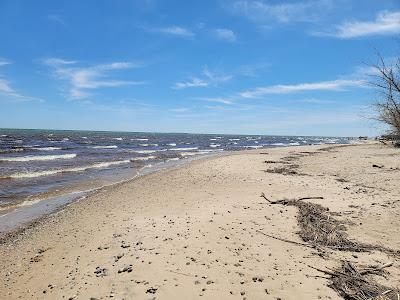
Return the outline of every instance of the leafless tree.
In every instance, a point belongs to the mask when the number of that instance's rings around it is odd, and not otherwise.
[[[389,126],[391,132],[390,133],[396,136],[400,136],[400,57],[393,63],[389,65],[385,61],[383,57],[379,55],[379,63],[372,65],[375,71],[374,79],[371,83],[379,92],[379,97],[374,106],[377,113],[376,120],[384,123]]]

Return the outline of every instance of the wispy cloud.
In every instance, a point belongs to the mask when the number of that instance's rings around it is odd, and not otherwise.
[[[193,37],[195,34],[190,30],[186,28],[179,26],[171,26],[169,27],[160,27],[148,28],[144,28],[148,31],[153,32],[157,32],[165,34],[177,36],[182,37]]]
[[[231,42],[235,42],[237,39],[236,35],[232,30],[223,28],[218,28],[220,29],[216,29],[213,31],[215,36],[219,39],[224,41]]]
[[[64,20],[60,15],[55,14],[51,14],[47,16],[47,19],[50,21],[57,23],[61,25],[66,26],[66,22]]]
[[[313,35],[322,36],[328,36],[343,39],[349,39],[363,37],[368,36],[387,35],[400,34],[400,11],[388,12],[390,11],[382,11],[377,14],[375,20],[371,21],[361,21],[345,22],[341,24],[336,26],[335,30],[331,32],[319,32],[313,33]]]
[[[326,100],[314,98],[306,98],[308,99],[303,99],[297,100],[295,101],[301,103],[314,104],[330,104],[336,102],[331,100]]]
[[[35,97],[28,96],[21,93],[14,89],[10,81],[0,74],[0,100],[3,100],[13,102],[27,102],[31,101],[44,102],[44,100],[39,98]],[[0,58],[0,67],[3,66],[11,64],[11,62],[5,59]]]
[[[0,66],[8,65],[12,63],[11,62],[3,58],[0,58]]]
[[[257,98],[269,94],[286,94],[303,92],[310,91],[342,91],[350,87],[360,87],[366,84],[361,80],[355,80],[337,79],[339,80],[317,82],[311,83],[303,83],[291,85],[277,85],[271,86],[261,87],[246,91],[241,93],[240,96],[246,98]]]
[[[204,101],[210,102],[219,103],[227,105],[232,105],[233,103],[233,101],[231,99],[218,97],[202,97],[198,98],[195,98]]]
[[[116,71],[135,68],[139,65],[128,62],[116,62],[105,64],[101,64],[88,67],[77,67],[77,61],[65,60],[57,58],[50,58],[43,61],[46,65],[52,68],[54,73],[59,79],[66,80],[69,85],[69,97],[72,99],[80,99],[87,98],[91,96],[90,90],[93,90],[103,88],[112,88],[133,85],[140,85],[146,83],[142,81],[118,80],[109,78],[111,72]]]
[[[176,113],[182,113],[190,111],[190,109],[186,107],[179,107],[177,108],[173,108],[169,110]]]
[[[272,4],[269,2],[261,0],[239,0],[232,2],[228,2],[227,9],[235,14],[243,16],[254,22],[261,23],[268,23],[276,21],[281,23],[298,22],[314,22],[319,20],[322,11],[332,7],[332,0],[325,0],[303,1],[291,3]]]
[[[174,89],[181,89],[197,87],[205,87],[214,85],[214,86],[219,84],[225,82],[229,81],[232,77],[232,75],[221,75],[211,71],[205,66],[202,73],[202,78],[196,77],[194,77],[187,81],[183,82],[179,82],[175,83],[172,87]]]
[[[196,78],[196,77],[189,80],[190,81],[181,82],[177,82],[173,87],[173,89],[182,89],[196,87],[206,87],[210,84],[209,83],[202,79]]]

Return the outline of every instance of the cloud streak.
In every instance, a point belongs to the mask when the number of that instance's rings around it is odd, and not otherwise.
[[[201,87],[216,86],[221,83],[229,81],[233,76],[229,75],[220,75],[210,71],[207,67],[204,67],[202,74],[203,76],[202,78],[196,77],[194,77],[187,81],[183,82],[179,82],[175,83],[172,87],[174,89],[181,89],[197,87]]]
[[[321,36],[325,36],[338,38],[343,39],[348,39],[364,37],[368,36],[389,35],[400,34],[400,11],[388,12],[390,11],[383,11],[378,13],[374,21],[363,21],[345,22],[336,26],[335,30],[332,32],[317,32],[313,35]]]
[[[6,101],[17,102],[27,102],[31,101],[44,102],[44,100],[39,98],[24,95],[19,92],[13,88],[10,82],[10,81],[5,78],[0,74],[0,99],[5,99]],[[12,64],[11,62],[5,59],[1,58],[0,59],[0,67],[3,66],[7,65]]]
[[[184,37],[188,38],[189,37],[193,37],[195,34],[190,30],[186,28],[179,26],[171,26],[167,27],[147,28],[145,29],[151,32],[156,32],[180,37]]]
[[[338,80],[326,81],[310,83],[303,83],[291,85],[278,85],[262,87],[257,88],[240,93],[240,96],[244,98],[256,98],[261,97],[265,95],[272,94],[287,94],[304,92],[311,91],[343,91],[347,88],[354,87],[361,87],[366,83],[362,80],[352,80],[340,79]]]
[[[43,61],[45,65],[51,67],[57,78],[68,81],[69,87],[69,97],[72,99],[80,99],[89,98],[93,94],[89,91],[104,88],[113,88],[134,85],[140,85],[146,83],[142,81],[118,80],[109,78],[111,72],[135,68],[139,66],[129,62],[115,62],[107,64],[101,64],[88,67],[77,67],[77,61],[65,60],[57,58],[50,58]]]
[[[332,7],[332,0],[320,0],[278,4],[271,4],[265,1],[259,0],[238,0],[240,1],[229,2],[227,9],[235,14],[240,15],[256,23],[268,23],[276,21],[280,23],[299,22],[314,22],[320,20],[321,11],[328,9]]]
[[[232,105],[233,103],[234,102],[230,99],[218,97],[203,97],[199,98],[196,98],[203,101],[218,103],[228,105]]]

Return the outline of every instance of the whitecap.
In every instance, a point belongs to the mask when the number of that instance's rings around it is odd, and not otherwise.
[[[181,158],[171,158],[166,161],[177,161]]]
[[[183,151],[196,150],[199,148],[197,147],[188,147],[184,148],[172,148],[168,150],[177,151]]]
[[[222,145],[219,144],[211,144],[208,146],[212,148],[216,148]]]
[[[60,147],[32,147],[32,149],[40,151],[49,151],[62,150],[62,148]]]
[[[140,157],[132,158],[131,161],[143,161],[152,159],[156,159],[156,156],[149,156],[145,157]]]
[[[2,157],[1,156],[0,161],[17,162],[36,161],[43,161],[61,159],[71,159],[76,157],[78,155],[76,154],[65,154],[61,155],[51,155],[37,156],[33,156],[13,157]]]
[[[45,176],[55,175],[60,173],[79,172],[85,171],[91,169],[107,168],[108,167],[114,165],[118,165],[128,163],[130,163],[130,160],[122,160],[124,161],[120,161],[104,162],[95,164],[82,167],[69,168],[65,169],[61,169],[42,171],[26,173],[18,173],[10,175],[4,177],[0,177],[1,178],[10,178],[17,179],[30,178],[34,178],[38,177]]]
[[[172,146],[176,146],[176,143],[170,143],[166,145]]]
[[[99,146],[92,146],[89,148],[98,149],[114,149],[119,147],[115,145],[113,145],[101,146],[101,145]]]
[[[132,152],[143,154],[154,153],[158,151],[156,150],[132,150]]]

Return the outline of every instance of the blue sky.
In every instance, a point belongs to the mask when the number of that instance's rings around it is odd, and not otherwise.
[[[339,135],[343,136],[376,135],[384,129],[367,118],[371,113],[370,105],[377,97],[376,92],[365,84],[372,71],[365,63],[375,63],[377,50],[389,61],[400,54],[400,4],[398,0],[327,0],[291,1],[243,0],[199,1],[124,0],[114,1],[34,1],[0,0],[0,127],[176,132],[298,135]]]

